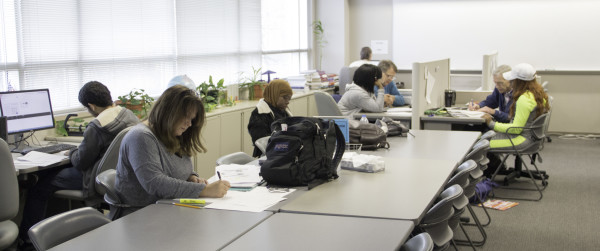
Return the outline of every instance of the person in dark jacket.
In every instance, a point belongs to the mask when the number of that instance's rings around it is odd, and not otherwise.
[[[275,120],[292,116],[292,114],[288,107],[288,105],[293,93],[289,83],[285,80],[277,79],[270,82],[265,89],[263,93],[264,98],[260,99],[252,113],[249,121],[248,128],[253,143],[260,138],[271,135],[271,125]],[[254,157],[260,157],[262,153],[260,149],[255,146],[253,154]]]
[[[85,129],[82,142],[77,148],[67,153],[73,166],[61,169],[51,169],[47,171],[38,173],[39,181],[29,190],[23,213],[23,218],[20,231],[21,239],[27,241],[27,230],[38,222],[44,219],[47,203],[55,191],[63,189],[76,190],[82,190],[84,196],[95,196],[94,190],[89,188],[94,186],[95,178],[92,172],[99,164],[107,149],[115,137],[121,130],[139,123],[139,119],[130,110],[113,104],[110,92],[106,86],[96,81],[92,81],[85,84],[80,90],[78,98],[80,102],[94,118]]]
[[[512,90],[510,84],[511,83],[502,77],[503,73],[511,71],[511,67],[507,65],[502,65],[494,69],[493,76],[496,88],[494,90],[492,94],[488,95],[486,99],[478,103],[469,104],[469,110],[476,110],[484,112],[492,116],[494,120],[502,123],[506,123],[510,122],[509,114],[509,110],[513,102],[512,97]]]

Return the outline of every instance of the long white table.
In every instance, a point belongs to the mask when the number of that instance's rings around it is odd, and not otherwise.
[[[344,170],[340,171],[338,179],[318,186],[289,202],[281,208],[281,212],[363,217],[403,220],[418,222],[424,215],[427,209],[441,191],[446,181],[452,173],[456,165],[452,160],[444,160],[389,158],[385,158],[386,166],[385,171],[377,173],[366,173]]]
[[[251,213],[246,212],[219,210],[186,208],[172,205],[154,204],[126,216],[59,245],[50,250],[62,250],[68,251],[77,250],[97,251],[115,250],[216,250],[222,248],[273,214],[272,212]]]
[[[395,250],[406,241],[406,237],[402,233],[410,232],[413,228],[413,222],[397,220],[388,220],[365,218],[299,214],[277,213],[266,220],[227,246],[222,250],[270,250],[274,251],[285,250],[291,251],[298,250]]]
[[[413,131],[414,136],[388,138],[391,145],[389,150],[380,149],[373,152],[363,152],[385,157],[386,171],[379,173],[364,173],[342,170],[338,179],[288,197],[289,199],[261,213],[255,213],[219,210],[186,208],[169,205],[152,205],[58,246],[54,250],[213,250],[225,247],[232,250],[245,249],[287,250],[299,248],[303,250],[315,247],[314,243],[328,243],[334,238],[344,240],[327,246],[328,250],[347,249],[369,243],[374,234],[386,238],[377,245],[359,249],[385,250],[395,248],[407,239],[414,225],[421,219],[432,204],[455,168],[470,149],[480,133],[475,132],[429,131]]]

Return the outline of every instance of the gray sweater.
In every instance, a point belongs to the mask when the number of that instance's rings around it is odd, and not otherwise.
[[[193,166],[191,157],[187,156],[180,157],[174,154],[170,154],[165,147],[155,136],[145,124],[141,123],[131,129],[124,138],[120,148],[115,188],[123,203],[139,208],[152,204],[161,199],[184,198],[196,198],[205,187],[204,184],[189,182],[187,180],[191,174],[197,175],[193,172]]]
[[[340,110],[344,116],[351,115],[357,113],[361,111],[372,112],[384,112],[384,88],[379,88],[377,97],[369,93],[361,87],[353,83],[346,87],[346,91],[338,103]]]

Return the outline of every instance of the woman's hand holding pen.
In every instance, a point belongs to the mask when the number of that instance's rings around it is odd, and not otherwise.
[[[227,192],[230,187],[230,183],[228,181],[224,180],[218,180],[218,181],[208,184],[201,192],[199,197],[207,197],[220,198],[224,196]]]

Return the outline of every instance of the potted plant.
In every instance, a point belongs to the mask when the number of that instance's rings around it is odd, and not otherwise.
[[[261,80],[258,79],[260,74],[261,68],[256,69],[253,67],[253,72],[251,77],[247,78],[246,78],[245,82],[239,85],[241,92],[247,91],[248,93],[248,99],[253,100],[257,100],[263,97],[263,93],[264,87],[267,83],[265,81]]]
[[[317,20],[313,22],[312,26],[313,30],[314,38],[316,45],[318,56],[319,57],[318,64],[316,67],[317,69],[321,70],[322,64],[322,50],[328,42],[324,39],[324,31],[323,26],[320,20]]]
[[[133,88],[128,94],[118,97],[118,100],[114,103],[130,110],[140,119],[146,117],[149,109],[154,101],[154,99],[147,94],[144,89],[137,89]]]
[[[227,94],[224,85],[224,78],[220,79],[216,84],[213,83],[212,76],[209,76],[208,83],[205,81],[196,87],[196,91],[201,98],[205,107],[205,111],[209,112],[215,108],[219,103],[220,97],[225,103],[227,100]]]

